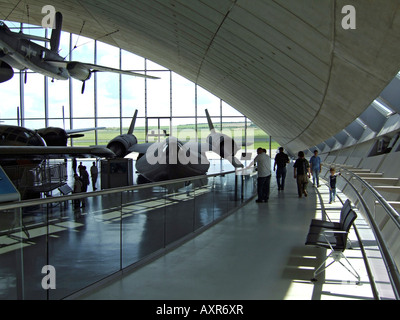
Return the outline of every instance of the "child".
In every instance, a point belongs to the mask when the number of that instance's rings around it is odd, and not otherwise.
[[[330,170],[329,183],[330,197],[329,204],[332,204],[330,203],[335,202],[336,194],[336,179],[338,175],[341,175],[340,172],[337,174],[335,174],[335,168],[330,168]]]

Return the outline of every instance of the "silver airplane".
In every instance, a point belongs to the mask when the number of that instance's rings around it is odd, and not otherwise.
[[[83,82],[82,89],[83,94],[85,87],[85,82],[90,79],[93,72],[112,72],[127,75],[147,78],[152,79],[159,79],[159,78],[129,71],[92,64],[75,61],[67,61],[58,54],[62,25],[62,14],[57,12],[55,18],[55,29],[53,29],[50,39],[25,34],[21,32],[17,33],[10,30],[4,22],[0,21],[0,83],[10,80],[14,74],[13,68],[24,71],[28,69],[46,76],[53,79],[62,80],[67,80],[72,77]],[[30,40],[45,41],[50,43],[50,49],[49,49]]]

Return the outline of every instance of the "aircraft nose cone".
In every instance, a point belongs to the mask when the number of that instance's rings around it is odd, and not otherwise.
[[[11,66],[10,66],[6,63],[1,61],[0,64],[0,83],[5,82],[9,80],[13,77],[14,73],[14,72]]]

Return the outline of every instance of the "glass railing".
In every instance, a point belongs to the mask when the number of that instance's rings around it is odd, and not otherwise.
[[[363,243],[367,263],[370,274],[371,283],[378,299],[400,299],[400,275],[398,266],[400,265],[400,254],[398,242],[400,233],[400,216],[386,200],[377,192],[373,186],[355,173],[342,166],[337,166],[340,168],[342,179],[338,186],[358,208],[363,215],[368,224],[368,229],[365,225],[363,229],[371,230],[374,238],[366,240],[360,239]],[[323,174],[326,178],[329,174],[329,166],[324,165]],[[376,203],[379,203],[381,211],[376,210]]]
[[[256,192],[256,174],[241,170],[183,180],[176,180],[157,184],[155,183],[70,196],[58,197],[0,205],[0,299],[63,299],[85,288],[119,273],[126,268],[131,268],[157,256],[186,238],[194,235],[227,216],[235,209],[254,196]]]

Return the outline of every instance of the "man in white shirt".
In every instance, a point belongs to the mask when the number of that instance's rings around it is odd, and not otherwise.
[[[257,155],[254,160],[250,163],[249,167],[253,166],[253,164],[257,164],[257,170],[258,174],[257,185],[258,198],[256,201],[257,203],[264,202],[268,202],[269,198],[270,189],[271,171],[271,161],[270,157],[266,154],[266,150],[262,148],[257,148]]]

